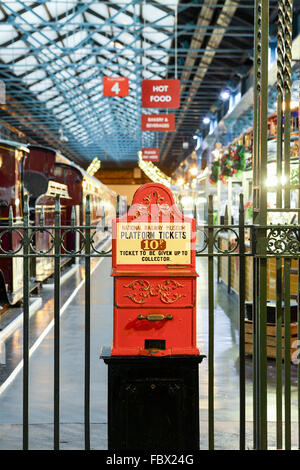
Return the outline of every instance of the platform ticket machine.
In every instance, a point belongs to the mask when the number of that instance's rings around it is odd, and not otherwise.
[[[183,216],[175,204],[171,191],[161,184],[150,183],[142,186],[136,191],[130,209],[126,215],[116,220],[113,227],[113,241],[112,254],[114,285],[114,330],[112,355],[150,355],[155,356],[178,355],[200,355],[196,345],[196,281],[197,275],[195,269],[195,220]]]
[[[136,191],[129,212],[113,223],[112,274],[114,281],[114,327],[112,348],[102,348],[101,357],[108,366],[108,449],[175,450],[199,449],[199,366],[204,356],[200,355],[196,345],[196,283],[197,275],[195,269],[195,220],[184,217],[175,204],[171,191],[161,184],[150,183],[142,186]]]

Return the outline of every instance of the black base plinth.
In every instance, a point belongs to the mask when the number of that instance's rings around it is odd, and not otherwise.
[[[199,365],[205,356],[140,357],[134,356],[111,356],[106,353],[101,356],[108,366],[108,450],[195,450],[199,449]]]

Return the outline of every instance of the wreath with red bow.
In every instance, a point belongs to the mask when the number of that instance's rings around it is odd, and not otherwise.
[[[229,177],[238,176],[245,170],[246,166],[246,162],[245,149],[242,145],[238,145],[236,148],[230,147],[226,153],[221,157],[220,162],[220,173],[219,177],[224,184]]]

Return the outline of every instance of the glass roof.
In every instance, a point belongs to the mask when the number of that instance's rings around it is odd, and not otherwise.
[[[174,37],[175,13],[178,0],[165,1],[90,1],[57,0],[36,2],[8,0],[0,5],[0,68],[5,74],[6,91],[11,100],[17,101],[21,93],[34,123],[49,129],[59,139],[64,141],[71,150],[88,162],[96,156],[101,159],[136,160],[138,151],[141,147],[154,145],[158,136],[147,131],[143,136],[140,130],[141,102],[141,80],[167,78],[169,51]],[[113,98],[103,97],[102,76],[125,76],[130,78],[130,96]]]

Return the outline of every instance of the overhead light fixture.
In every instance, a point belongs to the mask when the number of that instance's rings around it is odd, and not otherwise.
[[[231,94],[229,90],[227,89],[223,90],[222,90],[220,94],[220,97],[222,101],[226,101],[230,98]]]
[[[194,134],[193,139],[197,141],[196,145],[194,150],[198,150],[200,148],[201,142],[201,136],[197,135],[195,135]]]
[[[117,49],[123,49],[123,46],[120,42],[116,41],[114,43],[114,47]]]
[[[64,135],[63,130],[61,127],[58,132],[59,132],[60,136],[60,140],[63,142],[68,142],[68,140],[69,140],[67,136]]]
[[[101,161],[96,157],[95,157],[89,166],[86,171],[88,174],[92,176],[100,169],[101,165]]]
[[[207,116],[206,115],[203,119],[203,123],[206,125],[208,125],[211,121],[209,117]]]
[[[197,167],[194,166],[190,168],[189,171],[190,172],[192,176],[197,176],[198,172],[198,171]]]

